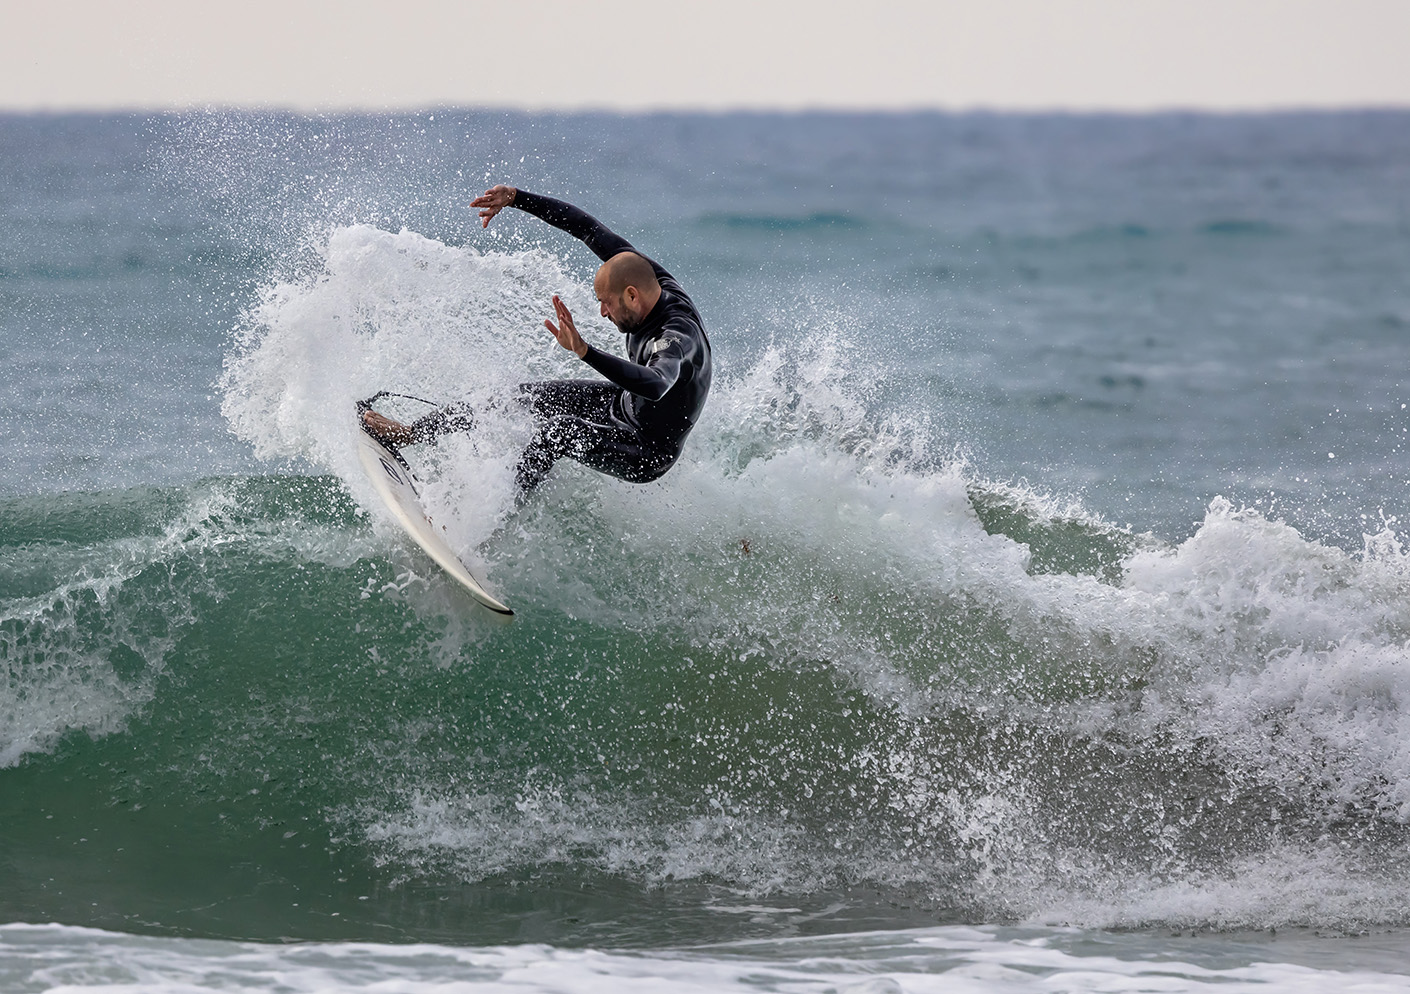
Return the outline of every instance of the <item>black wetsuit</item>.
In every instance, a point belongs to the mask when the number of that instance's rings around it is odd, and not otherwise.
[[[609,475],[637,483],[650,482],[665,473],[678,458],[686,438],[702,412],[711,382],[711,351],[700,314],[679,283],[663,267],[648,259],[661,288],[661,297],[640,325],[627,333],[627,360],[589,347],[582,360],[611,381],[568,380],[520,384],[521,397],[536,417],[536,434],[519,461],[516,476],[522,498],[544,480],[555,460],[567,456]],[[603,262],[622,252],[635,251],[631,244],[582,210],[559,200],[518,190],[512,205],[580,238]],[[470,413],[458,405],[429,415],[411,427],[418,441],[471,426]]]

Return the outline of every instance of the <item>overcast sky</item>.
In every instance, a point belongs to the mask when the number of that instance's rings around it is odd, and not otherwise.
[[[408,108],[447,105],[570,109],[733,108],[1255,109],[1301,107],[1410,106],[1410,0],[864,0],[846,5],[786,0],[600,0],[513,0],[504,4],[438,0],[0,0],[0,108],[21,110],[267,106],[301,109]]]

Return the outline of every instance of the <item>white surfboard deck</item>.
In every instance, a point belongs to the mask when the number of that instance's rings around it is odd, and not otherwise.
[[[476,600],[492,612],[505,617],[512,617],[515,612],[485,590],[443,538],[442,531],[425,512],[420,502],[413,478],[402,461],[360,427],[357,431],[359,457],[364,470],[381,500],[410,537],[439,565]]]

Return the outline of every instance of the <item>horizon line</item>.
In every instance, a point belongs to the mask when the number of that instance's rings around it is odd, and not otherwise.
[[[857,105],[843,104],[754,104],[720,105],[694,104],[629,106],[591,103],[558,105],[550,104],[472,103],[432,101],[380,105],[368,104],[197,101],[175,104],[6,104],[0,100],[0,115],[17,116],[114,115],[167,115],[237,113],[263,113],[298,117],[399,115],[467,112],[557,116],[614,116],[618,117],[759,115],[764,116],[883,116],[888,115],[1136,117],[1141,116],[1239,116],[1398,112],[1410,111],[1410,100],[1400,101],[1331,102],[1294,101],[1240,105],[1164,103],[1142,107],[1100,104],[937,104],[933,103]]]

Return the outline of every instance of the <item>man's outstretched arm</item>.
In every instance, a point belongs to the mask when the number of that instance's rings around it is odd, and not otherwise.
[[[479,209],[483,228],[506,206],[513,206],[533,215],[581,240],[604,262],[623,251],[636,251],[628,241],[615,233],[589,214],[566,202],[504,185],[499,185],[487,191],[470,204]]]

